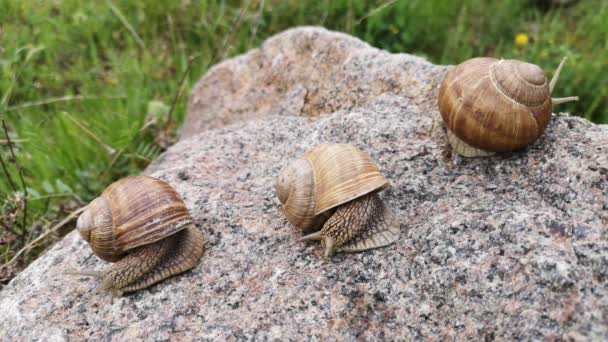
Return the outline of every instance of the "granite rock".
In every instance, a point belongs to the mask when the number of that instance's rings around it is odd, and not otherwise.
[[[98,280],[62,274],[68,269],[100,269],[104,267],[74,231],[23,271],[0,294],[0,335],[7,339],[74,340],[320,340],[604,340],[608,339],[608,127],[564,114],[554,115],[543,137],[525,150],[486,158],[466,159],[450,154],[444,131],[433,124],[438,81],[446,69],[415,57],[389,54],[369,47],[351,37],[317,28],[301,28],[274,36],[259,50],[227,62],[209,72],[237,72],[252,55],[262,54],[271,61],[296,48],[294,41],[308,41],[309,50],[299,51],[337,78],[291,86],[277,92],[275,82],[242,88],[216,85],[215,96],[205,100],[209,107],[224,110],[215,118],[193,108],[187,122],[196,126],[184,130],[184,136],[144,172],[170,182],[182,196],[207,240],[207,250],[196,269],[120,299],[94,293]],[[401,240],[386,248],[324,259],[319,244],[297,242],[301,233],[282,216],[272,185],[281,168],[310,148],[325,140],[350,143],[370,153],[392,185],[380,195],[402,220]],[[297,102],[287,98],[312,89],[324,106],[307,99],[292,106],[312,111],[285,115],[280,104]],[[277,70],[253,64],[249,79],[266,79]],[[328,40],[334,53],[356,62],[346,69],[344,60],[325,60]],[[385,80],[348,89],[346,80]],[[268,106],[250,107],[253,99],[264,94]],[[192,98],[211,85],[199,84]],[[284,65],[301,70],[297,59]],[[387,86],[397,74],[400,86]]]
[[[436,99],[420,94],[430,92],[441,80],[443,68],[428,63],[422,58],[405,54],[393,54],[373,48],[361,41],[343,33],[328,31],[313,27],[303,27],[286,31],[267,40],[260,48],[212,67],[193,89],[189,101],[188,112],[180,137],[188,137],[208,129],[219,128],[233,123],[275,115],[316,117],[321,114],[348,110],[365,105],[380,94],[390,93],[407,98],[423,110],[432,110],[436,105]]]

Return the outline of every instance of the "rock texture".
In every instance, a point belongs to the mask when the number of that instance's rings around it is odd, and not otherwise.
[[[321,114],[350,110],[357,107],[363,107],[382,93],[390,93],[409,99],[410,103],[418,105],[424,111],[434,110],[436,99],[422,94],[429,94],[441,80],[443,68],[427,63],[419,57],[403,54],[397,55],[373,48],[360,40],[342,33],[330,32],[313,28],[301,28],[287,31],[267,40],[260,49],[255,49],[247,54],[222,63],[210,69],[207,74],[193,89],[188,108],[188,114],[181,133],[183,139],[206,130],[221,127],[238,122],[275,115],[315,117]]]
[[[450,155],[443,129],[432,129],[438,81],[446,70],[418,58],[381,52],[345,35],[316,28],[298,28],[275,36],[260,49],[217,66],[195,89],[184,137],[145,171],[171,183],[183,197],[208,242],[205,255],[195,270],[121,299],[94,293],[98,280],[61,274],[67,269],[99,269],[105,266],[73,232],[25,270],[0,293],[0,335],[6,339],[75,340],[338,340],[608,340],[608,128],[563,114],[554,116],[543,137],[526,150],[483,159],[465,159]],[[308,149],[323,141],[349,142],[370,153],[393,186],[380,195],[402,220],[401,239],[390,247],[356,254],[340,254],[329,260],[323,258],[320,245],[297,242],[301,234],[281,216],[272,185],[279,170]],[[234,74],[248,75],[236,85]],[[314,120],[306,116],[323,114]]]

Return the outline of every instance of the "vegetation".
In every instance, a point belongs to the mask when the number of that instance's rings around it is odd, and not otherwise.
[[[296,25],[319,25],[353,34],[375,46],[392,51],[423,55],[434,63],[454,64],[474,56],[486,55],[527,60],[543,66],[550,77],[562,56],[570,57],[558,85],[556,96],[580,95],[581,101],[558,108],[597,122],[608,122],[608,89],[605,82],[608,77],[608,3],[601,0],[579,1],[574,6],[541,8],[532,1],[511,0],[499,1],[384,0],[374,1],[340,0],[335,1],[261,0],[238,1],[216,0],[189,0],[153,2],[119,0],[95,1],[62,0],[58,1],[6,0],[0,2],[0,115],[7,129],[0,128],[0,154],[3,166],[0,170],[0,264],[0,280],[5,282],[54,240],[72,228],[76,212],[115,179],[139,172],[171,143],[184,116],[186,99],[189,89],[211,65],[259,45],[266,37]]]

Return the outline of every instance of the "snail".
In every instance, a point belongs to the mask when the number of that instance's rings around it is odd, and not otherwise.
[[[303,241],[320,240],[325,249],[324,257],[330,257],[336,252],[357,252],[389,245],[399,238],[400,224],[392,211],[384,204],[377,193],[389,185],[389,184],[375,163],[367,154],[348,144],[324,143],[310,150],[283,170],[277,178],[274,189],[281,204],[281,210],[291,224],[308,233],[317,231],[303,237]]]
[[[448,131],[448,141],[456,153],[466,157],[486,156],[494,153],[518,150],[535,141],[543,132],[550,120],[552,112],[552,105],[578,100],[578,97],[550,98],[566,58],[562,60],[551,81],[548,82],[542,69],[536,65],[520,61],[481,57],[471,59],[460,64],[448,71],[440,86],[438,100],[439,110]]]
[[[135,176],[119,180],[110,185],[102,194],[90,203],[77,220],[77,229],[84,240],[88,242],[95,255],[104,260],[115,263],[102,272],[80,272],[75,274],[102,278],[101,290],[109,290],[115,296],[145,288],[169,277],[186,271],[194,267],[204,252],[204,239],[202,233],[195,227],[184,203],[176,191],[167,183],[159,179],[147,176]]]

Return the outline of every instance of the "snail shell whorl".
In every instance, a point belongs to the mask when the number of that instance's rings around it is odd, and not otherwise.
[[[280,201],[283,204],[282,209],[288,220],[291,224],[304,230],[310,230],[315,222],[315,199],[314,176],[312,166],[308,160],[304,159],[298,159],[285,169],[278,177],[276,187],[276,191]]]
[[[282,204],[282,209],[291,224],[302,229],[307,230],[314,228],[325,218],[322,214],[328,211],[354,199],[386,187],[388,183],[374,162],[368,155],[354,147],[346,144],[324,143],[312,149],[282,172],[278,179],[276,187],[277,194]]]
[[[96,199],[89,206],[78,220],[78,229],[84,239],[88,241],[95,254],[107,261],[117,261],[129,250],[158,241],[181,230],[192,223],[188,210],[176,191],[166,183],[152,177],[144,176],[137,176],[122,179],[112,184]]]
[[[551,117],[552,106],[548,82],[542,70],[535,65],[514,60],[499,60],[492,58],[474,58],[455,67],[448,72],[441,85],[439,96],[439,108],[444,121],[451,132],[469,145],[485,150],[499,152],[516,150],[525,146],[536,140],[543,132]]]
[[[119,260],[124,253],[115,249],[113,245],[114,235],[114,223],[112,217],[112,213],[110,205],[106,197],[100,196],[93,200],[77,220],[77,229],[84,240],[88,242],[96,255],[107,261],[113,262]]]
[[[515,101],[528,107],[536,107],[542,105],[550,95],[548,83],[543,71],[536,65],[524,62],[512,60],[501,60],[491,64],[490,69],[490,76],[494,85],[505,95]]]

